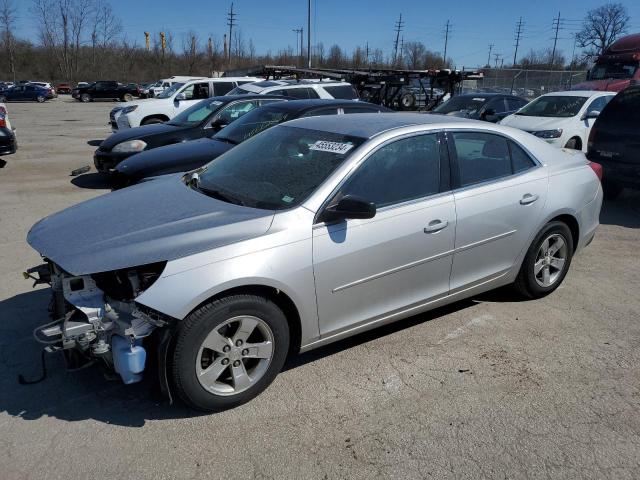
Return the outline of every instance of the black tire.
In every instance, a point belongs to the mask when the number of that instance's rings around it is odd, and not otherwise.
[[[603,185],[603,192],[605,200],[615,200],[619,196],[623,189],[624,188],[620,185],[610,181],[604,181],[602,187]]]
[[[0,103],[5,103],[6,101],[6,97],[4,95],[0,95]]]
[[[413,109],[416,103],[416,98],[414,94],[410,92],[407,92],[402,95],[400,99],[400,108],[403,110],[409,110]]]
[[[88,94],[85,93],[80,95],[80,101],[84,103],[85,103],[89,102],[93,100],[89,94]]]
[[[150,118],[145,120],[140,124],[143,125],[148,125],[155,124],[159,124],[164,122],[164,120],[157,118]]]
[[[44,96],[40,95],[36,97],[37,102],[40,103],[44,103],[46,99]]]
[[[122,100],[126,102],[134,101],[133,100],[133,95],[132,95],[128,93],[124,95]]]
[[[251,400],[268,387],[283,367],[289,348],[289,330],[285,315],[277,305],[264,297],[239,294],[216,300],[199,308],[182,321],[176,336],[171,367],[171,375],[174,387],[178,395],[189,407],[204,411],[220,411],[236,407]],[[226,395],[218,395],[205,389],[197,378],[196,363],[204,339],[217,327],[235,316],[254,316],[264,321],[269,327],[273,335],[273,354],[266,370],[258,380],[246,390]]]
[[[573,238],[570,230],[565,223],[558,221],[554,221],[547,224],[536,236],[526,254],[515,282],[514,285],[517,291],[528,298],[541,298],[553,292],[563,281],[570,267],[571,262],[574,250]],[[543,242],[552,235],[560,235],[563,239],[566,245],[566,256],[563,269],[559,273],[554,282],[549,286],[541,286],[536,279],[534,271],[536,261]]]
[[[572,138],[566,143],[565,148],[569,149],[580,150],[581,150],[581,143],[579,139],[575,137],[573,138]]]

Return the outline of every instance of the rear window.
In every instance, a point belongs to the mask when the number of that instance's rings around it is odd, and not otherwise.
[[[329,86],[323,87],[333,98],[350,100],[351,99],[357,99],[358,97],[357,93],[353,87],[353,86],[349,84],[334,86]]]
[[[630,88],[618,94],[608,103],[599,116],[597,122],[598,125],[612,125],[623,124],[631,125],[640,123],[640,88]]]

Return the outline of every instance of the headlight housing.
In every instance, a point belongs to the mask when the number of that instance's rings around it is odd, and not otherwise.
[[[534,135],[540,138],[547,139],[560,138],[564,130],[560,129],[554,129],[552,130],[548,130],[536,131],[532,132],[533,134]]]
[[[125,115],[134,111],[138,108],[138,105],[134,105],[130,106],[127,106],[122,108],[121,114]]]
[[[123,142],[116,145],[112,150],[113,152],[118,153],[134,153],[143,151],[146,147],[147,143],[142,140],[137,139],[134,140]]]

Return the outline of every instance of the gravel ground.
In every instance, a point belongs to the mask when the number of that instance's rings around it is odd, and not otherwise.
[[[92,163],[92,142],[109,134],[106,122],[112,102],[81,104],[62,97],[45,104],[8,104],[12,122],[17,127],[20,149],[16,155],[4,157],[0,171],[0,478],[9,480],[25,478],[128,478],[157,480],[167,478],[270,478],[327,479],[418,478],[637,479],[640,471],[640,255],[640,194],[627,191],[619,201],[605,203],[597,238],[574,262],[565,283],[552,295],[540,301],[518,301],[507,291],[498,291],[390,325],[292,359],[273,385],[253,402],[234,410],[214,415],[198,415],[178,405],[170,406],[153,394],[145,383],[128,387],[105,379],[93,368],[66,374],[58,357],[50,358],[50,376],[40,384],[22,387],[16,380],[18,373],[37,375],[40,350],[30,336],[34,327],[47,321],[47,292],[22,279],[21,271],[40,262],[38,256],[24,241],[29,227],[43,216],[105,192],[103,180],[95,173],[70,178],[70,170]]]

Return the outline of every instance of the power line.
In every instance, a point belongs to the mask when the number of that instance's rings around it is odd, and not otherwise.
[[[522,32],[522,31],[524,24],[522,20],[522,17],[520,17],[519,20],[516,25],[516,34],[515,41],[516,39],[515,48],[513,63],[514,67],[517,63],[517,54],[520,43]]]
[[[237,23],[235,22],[235,18],[238,14],[235,14],[233,9],[234,5],[232,1],[231,5],[230,10],[227,15],[227,24],[229,27],[228,53],[228,62],[232,61],[231,60],[231,54],[232,34],[232,30],[234,26],[237,26]]]
[[[395,26],[396,38],[394,44],[394,64],[396,63],[397,59],[399,42],[400,34],[404,26],[404,22],[402,20],[402,15],[400,12],[399,19],[395,24]]]

